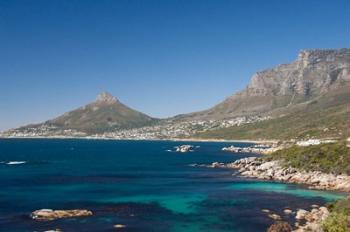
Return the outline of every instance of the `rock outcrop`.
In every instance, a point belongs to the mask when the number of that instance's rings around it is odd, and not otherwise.
[[[122,224],[117,224],[113,226],[113,228],[118,229],[122,229],[128,227],[126,225]]]
[[[277,217],[272,219],[278,220],[268,228],[267,232],[318,232],[322,232],[322,224],[323,222],[329,215],[330,214],[327,208],[322,206],[322,207],[316,206],[318,207],[313,207],[313,209],[309,211],[302,209],[297,210],[296,215],[295,217],[296,221],[294,225],[294,230],[293,228],[289,223],[282,221]]]
[[[192,145],[183,145],[179,146],[176,146],[175,148],[176,150],[174,151],[183,153],[187,152],[191,152],[194,151],[194,146]]]
[[[31,213],[31,218],[37,221],[50,221],[63,218],[80,217],[90,216],[93,215],[92,211],[80,209],[68,210],[61,210],[43,209],[39,209],[41,210],[37,210]]]
[[[107,92],[101,92],[96,98],[96,99],[95,103],[106,104],[110,104],[117,103],[118,101],[114,96]]]
[[[310,211],[308,211],[301,209],[297,211],[296,216],[297,221],[295,224],[296,228],[293,232],[322,232],[322,224],[323,222],[329,215],[330,214],[327,208],[322,206],[323,207],[318,207],[314,208]]]
[[[268,228],[267,232],[291,232],[292,230],[292,228],[290,224],[286,222],[282,222],[280,221],[278,222],[277,222],[273,224]]]

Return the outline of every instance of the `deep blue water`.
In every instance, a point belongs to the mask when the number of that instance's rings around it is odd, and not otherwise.
[[[282,212],[286,206],[292,209],[303,208],[310,208],[311,204],[321,204],[342,197],[340,194],[320,191],[312,191],[302,186],[252,180],[232,176],[233,170],[213,169],[193,167],[188,165],[194,163],[229,162],[250,154],[235,154],[222,152],[221,148],[233,143],[147,141],[64,140],[37,139],[1,139],[0,144],[0,194],[0,231],[43,231],[51,229],[60,229],[64,231],[115,231],[113,224],[124,224],[128,227],[117,231],[160,231],[164,232],[195,231],[264,231],[273,221],[260,210],[269,209],[282,215],[286,220],[293,221],[292,217],[285,216]],[[93,210],[94,216],[83,218],[63,219],[50,222],[35,222],[28,217],[32,211],[42,208],[61,209],[70,209],[79,208]],[[200,146],[195,152],[187,153],[167,152],[175,146],[187,143]],[[9,165],[9,161],[26,161],[26,163]],[[235,144],[235,146],[243,146],[246,144]]]

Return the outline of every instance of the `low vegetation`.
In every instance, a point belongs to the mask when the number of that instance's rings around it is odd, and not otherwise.
[[[268,160],[284,160],[286,166],[290,166],[304,170],[313,171],[320,171],[328,173],[341,174],[346,174],[350,175],[350,148],[347,147],[345,140],[337,143],[324,144],[304,147],[295,146],[274,152],[272,155],[264,157]],[[323,232],[350,232],[350,197],[328,204],[327,206],[330,211],[330,214],[322,224]]]
[[[266,159],[273,159],[284,160],[286,165],[290,166],[304,170],[313,171],[319,171],[327,173],[342,174],[346,174],[350,175],[350,149],[346,145],[346,141],[340,141],[342,142],[325,144],[303,147],[298,146],[294,146],[281,150],[275,152],[270,156]]]
[[[299,139],[313,138],[334,137],[341,137],[350,136],[350,104],[342,102],[338,98],[338,106],[335,102],[333,106],[323,103],[324,104],[310,102],[308,106],[280,117],[275,118],[268,120],[255,123],[215,130],[199,133],[195,136],[198,138],[235,139],[276,139],[280,140]]]
[[[324,232],[349,232],[350,230],[350,198],[345,198],[347,199],[337,201],[337,202],[329,204],[328,207],[330,209],[331,213],[323,223],[322,225]]]

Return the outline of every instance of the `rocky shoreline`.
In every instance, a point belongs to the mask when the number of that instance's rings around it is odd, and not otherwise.
[[[252,146],[246,147],[236,147],[233,145],[232,145],[228,147],[223,147],[222,150],[223,151],[231,152],[236,153],[247,153],[266,154],[270,154],[278,150],[284,149],[286,147],[284,146],[279,146],[275,145],[271,146],[266,144],[257,144]]]
[[[322,226],[322,222],[328,217],[330,213],[328,209],[323,206],[313,205],[311,210],[309,211],[302,209],[298,209],[297,211],[293,211],[289,209],[285,209],[284,212],[287,215],[293,215],[296,220],[293,227],[287,222],[281,220],[281,216],[272,212],[267,209],[262,209],[263,212],[267,213],[267,216],[277,221],[268,228],[267,232],[323,232]]]
[[[339,175],[324,173],[316,171],[305,171],[296,169],[296,168],[284,166],[282,161],[279,160],[267,161],[261,158],[255,157],[249,157],[234,161],[233,163],[221,163],[215,162],[209,165],[197,165],[213,168],[230,168],[238,170],[238,175],[251,178],[255,178],[265,180],[271,180],[289,183],[305,184],[309,186],[309,188],[323,190],[330,190],[335,191],[350,192],[350,176],[346,175]],[[304,232],[308,231],[315,232],[323,232],[322,224],[329,215],[330,214],[327,208],[323,206],[313,206],[310,211],[300,209],[295,212],[289,210],[285,210],[286,213],[295,215],[296,222],[293,228],[287,223],[282,221],[280,216],[265,209],[267,216],[277,221],[269,227],[267,231],[272,232],[290,231],[297,232]]]
[[[264,161],[263,159],[256,157],[250,157],[246,158],[240,159],[232,163],[225,164],[216,162],[205,166],[215,168],[232,168],[238,170],[239,175],[243,176],[248,177],[266,180],[273,180],[290,183],[305,184],[313,189],[328,190],[337,191],[350,192],[350,176],[346,175],[339,175],[324,173],[317,171],[305,171],[290,167],[284,167],[282,161],[277,160],[271,161]]]

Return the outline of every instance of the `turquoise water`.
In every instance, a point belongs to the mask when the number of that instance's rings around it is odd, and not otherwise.
[[[267,192],[282,193],[311,199],[317,197],[323,198],[327,201],[333,201],[341,199],[344,197],[342,194],[335,194],[334,192],[305,189],[300,188],[300,186],[298,187],[281,183],[267,182],[259,182],[257,183],[245,183],[233,184],[228,187],[228,189],[237,190],[251,190]]]
[[[250,155],[248,154],[234,154],[222,152],[221,148],[233,143],[220,143],[198,142],[190,144],[201,146],[193,152],[184,154],[166,151],[178,145],[187,143],[160,141],[116,141],[76,140],[13,139],[9,140],[0,140],[0,231],[42,231],[59,228],[64,231],[113,231],[114,224],[124,224],[128,226],[120,231],[160,231],[164,232],[197,231],[264,231],[273,222],[260,210],[269,209],[282,215],[284,207],[295,208],[308,208],[313,204],[321,204],[341,198],[344,195],[330,192],[310,190],[302,186],[270,182],[263,182],[232,176],[233,170],[215,169],[192,167],[188,164],[198,163],[227,162]],[[66,219],[49,222],[34,222],[29,217],[30,212],[42,208],[65,209],[82,208],[94,211],[93,217]],[[287,221],[293,221],[292,217],[284,216]],[[243,146],[247,144],[236,143],[235,146]],[[11,164],[14,161],[26,161]]]

